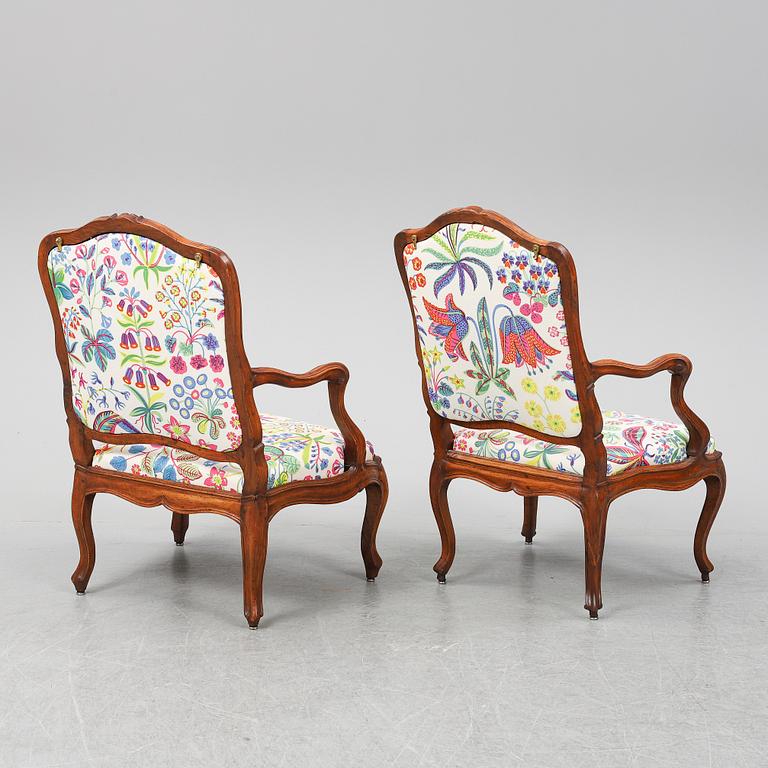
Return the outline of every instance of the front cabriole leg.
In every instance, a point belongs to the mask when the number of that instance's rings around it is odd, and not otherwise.
[[[362,557],[364,561],[367,580],[373,582],[377,576],[382,565],[382,561],[376,547],[376,536],[379,525],[388,497],[388,486],[387,477],[384,469],[380,465],[377,480],[365,487],[367,499],[365,514],[361,534],[361,547]]]
[[[696,530],[694,541],[694,557],[704,583],[709,582],[709,574],[715,568],[707,556],[706,545],[710,531],[718,512],[724,496],[726,485],[726,477],[724,465],[722,459],[718,459],[715,466],[715,473],[704,478],[706,486],[706,497]]]
[[[585,551],[585,603],[584,607],[589,613],[590,619],[597,619],[599,610],[603,607],[601,589],[601,583],[602,565],[606,531],[607,515],[609,504],[605,490],[583,489],[580,505],[584,529]]]
[[[433,463],[430,475],[430,498],[434,514],[441,538],[442,546],[441,556],[432,568],[437,574],[437,581],[445,584],[447,574],[454,560],[456,544],[454,531],[448,503],[447,492],[450,480],[444,477],[442,460],[436,458]]]
[[[71,578],[78,594],[84,594],[95,565],[95,542],[92,527],[92,507],[95,494],[87,494],[86,480],[83,474],[76,469],[74,474],[71,507],[73,523],[79,547],[80,558],[77,566]]]
[[[537,518],[538,496],[526,496],[524,499],[524,519],[521,534],[525,539],[525,544],[532,544],[536,531]]]
[[[263,614],[263,577],[267,552],[269,515],[266,500],[252,497],[242,502],[240,518],[243,572],[244,613],[250,629],[256,629]]]

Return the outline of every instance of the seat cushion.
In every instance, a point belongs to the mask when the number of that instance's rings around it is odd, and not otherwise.
[[[603,434],[608,460],[607,474],[615,475],[633,467],[670,464],[685,460],[689,435],[687,429],[681,424],[614,411],[603,411]],[[527,436],[511,429],[477,430],[469,428],[455,428],[454,451],[492,459],[581,475],[584,467],[584,456],[577,446],[556,444]],[[715,451],[715,441],[711,439],[706,452]]]
[[[268,467],[268,489],[296,481],[329,478],[344,473],[344,440],[337,430],[293,420],[285,417],[260,414],[263,430],[263,439]],[[243,474],[240,466],[233,462],[217,462],[199,457],[183,449],[153,444],[132,444],[128,445],[106,445],[97,449],[93,461],[94,467],[187,484],[202,486],[218,491],[240,493],[243,483]],[[372,460],[374,453],[372,445],[366,442],[366,461]]]

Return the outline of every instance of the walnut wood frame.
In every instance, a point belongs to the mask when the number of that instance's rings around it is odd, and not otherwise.
[[[304,374],[294,374],[272,368],[251,368],[242,340],[242,310],[238,278],[233,263],[222,250],[188,240],[164,225],[133,214],[114,214],[93,221],[77,229],[55,231],[43,238],[39,247],[38,269],[54,324],[56,352],[61,368],[70,446],[75,465],[72,499],[72,516],[80,551],[80,559],[71,579],[79,595],[85,592],[95,564],[95,546],[91,523],[92,502],[96,493],[109,493],[143,506],[164,506],[173,512],[171,527],[177,545],[183,545],[190,514],[209,512],[223,515],[240,524],[244,583],[244,613],[250,628],[256,628],[263,614],[262,585],[267,549],[269,521],[283,508],[297,504],[316,503],[327,504],[345,501],[365,489],[367,501],[361,535],[361,549],[368,581],[375,580],[382,563],[376,548],[376,533],[388,496],[387,478],[379,456],[367,462],[365,437],[345,409],[344,394],[350,373],[344,364],[336,362],[321,365]],[[226,348],[235,404],[241,417],[242,442],[234,451],[212,450],[153,433],[117,434],[98,432],[84,425],[74,410],[66,344],[48,268],[48,254],[58,245],[75,245],[100,234],[127,233],[151,238],[186,258],[197,259],[211,266],[220,277],[226,303],[225,328]],[[267,489],[268,470],[264,452],[261,424],[253,393],[255,387],[269,383],[292,388],[310,386],[327,381],[331,412],[345,441],[345,472],[333,478],[295,482]],[[226,493],[152,478],[143,478],[91,466],[94,453],[93,440],[114,444],[149,443],[181,448],[206,459],[240,464],[245,482],[241,494]]]
[[[642,366],[612,360],[589,361],[585,354],[579,320],[577,278],[572,256],[563,245],[534,237],[500,214],[474,206],[450,210],[421,229],[406,229],[395,236],[394,244],[395,256],[411,310],[417,357],[422,375],[422,391],[429,418],[435,454],[429,480],[430,498],[442,541],[442,553],[434,567],[439,582],[444,583],[455,554],[455,536],[447,499],[448,484],[456,478],[473,479],[499,491],[514,491],[525,498],[522,534],[530,545],[536,532],[538,496],[551,495],[569,500],[580,509],[584,528],[586,597],[584,607],[595,620],[602,606],[601,575],[608,508],[615,499],[636,489],[684,490],[704,479],[707,493],[694,538],[694,558],[705,583],[714,567],[706,554],[707,538],[724,496],[726,477],[721,452],[705,453],[711,435],[706,425],[684,401],[684,388],[693,368],[690,359],[680,354],[663,355]],[[510,421],[477,421],[468,425],[481,429],[511,429],[552,443],[576,445],[584,453],[585,465],[583,476],[453,452],[453,424],[468,426],[466,422],[439,416],[431,406],[418,335],[415,312],[411,299],[403,257],[405,246],[429,238],[447,225],[457,223],[491,226],[530,250],[537,245],[541,254],[558,265],[575,383],[582,419],[582,431],[574,437],[552,436]],[[607,457],[602,434],[603,420],[594,390],[595,381],[606,375],[645,378],[666,370],[671,374],[671,401],[676,414],[690,432],[686,459],[676,464],[633,468],[614,476],[607,476]]]

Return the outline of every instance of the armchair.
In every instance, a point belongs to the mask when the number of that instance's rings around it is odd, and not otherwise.
[[[113,214],[75,229],[54,232],[42,239],[38,256],[39,273],[53,319],[57,357],[61,368],[70,447],[75,464],[71,512],[81,555],[72,578],[77,594],[84,594],[95,564],[95,546],[91,522],[94,495],[108,492],[143,506],[164,506],[172,511],[171,529],[177,546],[184,545],[190,514],[214,511],[240,524],[243,567],[244,613],[250,628],[256,628],[263,614],[262,586],[270,521],[282,508],[299,503],[337,503],[366,490],[367,502],[360,540],[367,580],[374,581],[382,564],[374,542],[389,490],[382,462],[347,412],[343,400],[349,372],[341,362],[322,365],[302,375],[271,368],[250,368],[243,344],[239,285],[234,266],[223,251],[191,241],[158,223],[130,214]],[[327,381],[331,411],[338,430],[258,412],[253,394],[254,387],[269,383],[290,387],[304,387]]]
[[[704,479],[707,493],[694,538],[694,556],[704,583],[714,568],[706,553],[707,538],[725,492],[725,471],[721,453],[715,449],[707,427],[684,400],[684,388],[693,366],[683,355],[664,355],[640,367],[614,360],[589,361],[584,350],[579,320],[576,270],[566,247],[535,237],[500,215],[474,206],[446,212],[424,228],[403,230],[394,239],[395,256],[411,309],[417,354],[434,449],[429,485],[432,506],[442,540],[442,552],[434,567],[439,582],[444,583],[455,556],[455,536],[446,493],[453,478],[470,478],[502,492],[512,490],[524,497],[522,537],[531,545],[536,532],[538,497],[551,494],[571,501],[581,510],[585,544],[585,608],[594,620],[602,607],[601,574],[608,508],[615,499],[633,490],[644,488],[683,490]],[[671,374],[671,403],[680,423],[600,410],[594,390],[595,381],[608,374],[641,379],[666,371]]]

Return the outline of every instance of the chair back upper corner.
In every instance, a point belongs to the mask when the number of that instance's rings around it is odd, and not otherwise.
[[[578,316],[576,274],[570,254],[563,246],[536,238],[498,214],[475,207],[451,210],[420,230],[404,230],[395,240],[396,255],[412,309],[427,402],[433,412],[453,422],[509,422],[536,436],[577,442],[582,429],[581,407],[588,399],[591,412],[595,394],[587,389],[587,363],[582,342]]]
[[[189,241],[160,224],[129,214],[100,218],[78,229],[53,232],[41,241],[39,256],[40,274],[54,319],[57,353],[63,370],[66,412],[108,442],[151,442],[185,446],[199,455],[238,451],[243,440],[239,409],[252,403],[249,370],[241,339],[239,288],[234,267],[222,251]]]

